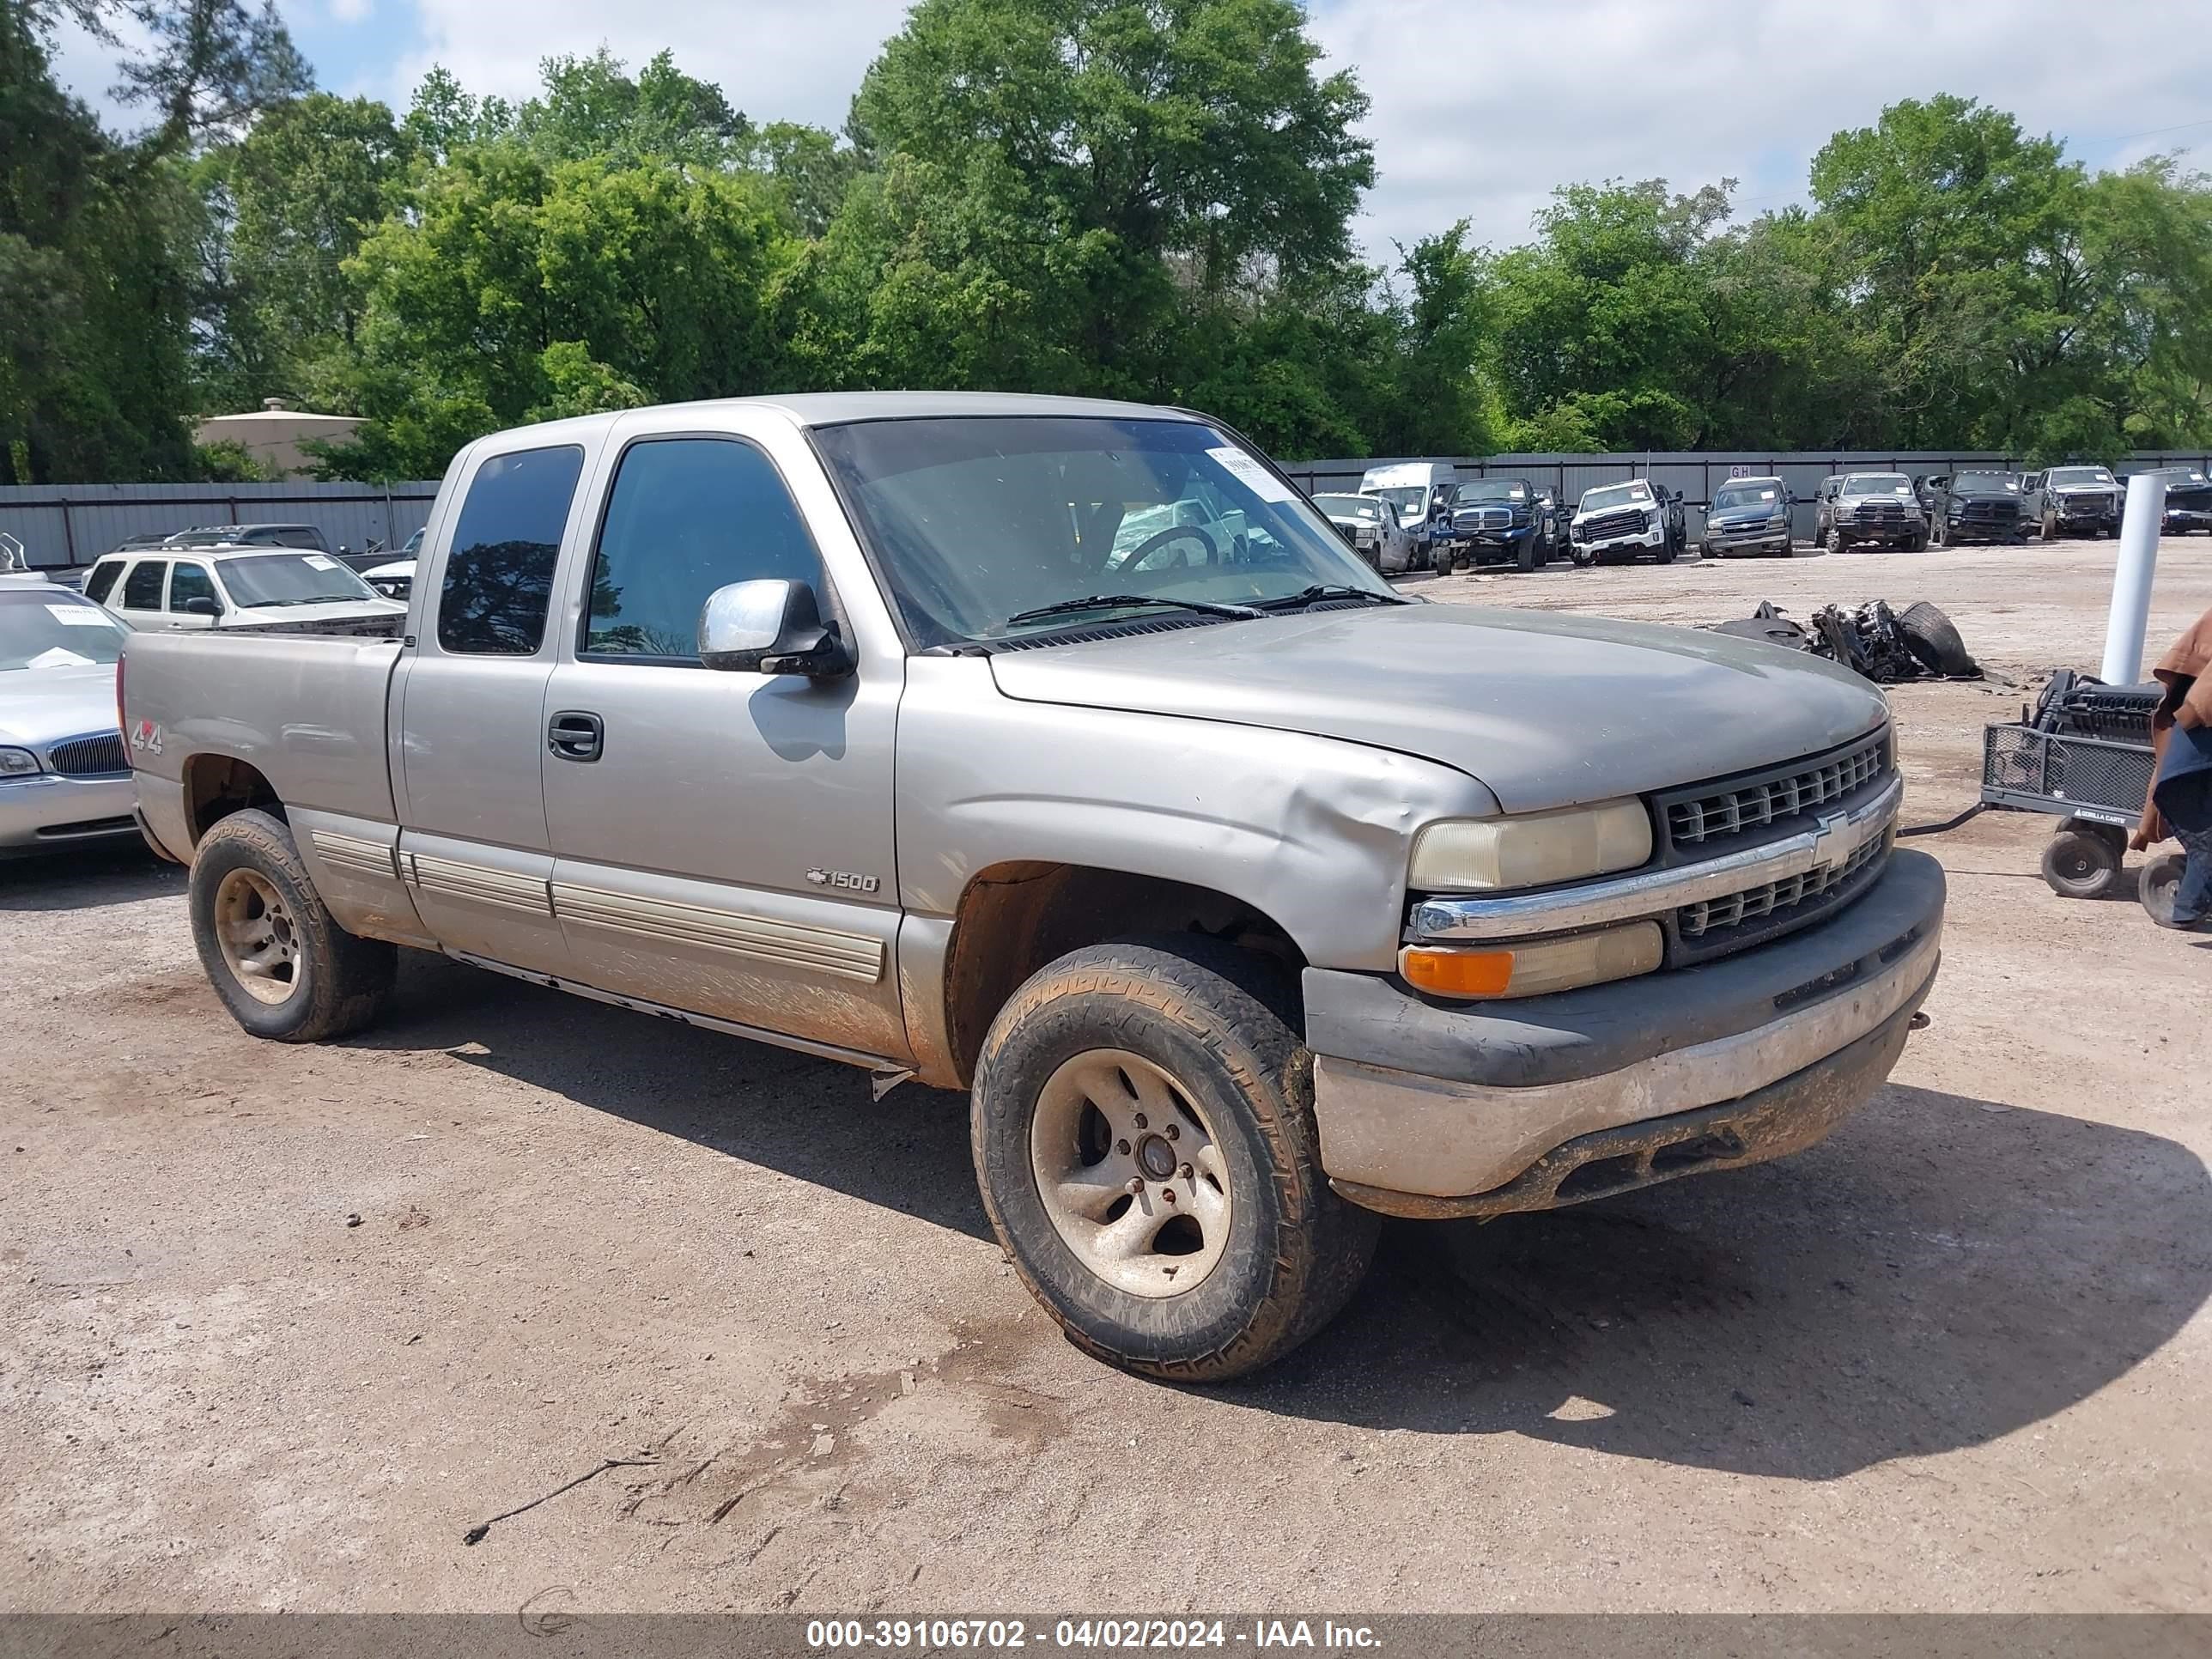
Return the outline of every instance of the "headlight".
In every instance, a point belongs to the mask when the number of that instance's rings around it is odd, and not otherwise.
[[[1649,814],[1641,802],[1632,798],[1589,807],[1482,820],[1449,820],[1426,825],[1415,840],[1410,866],[1410,886],[1419,891],[1470,891],[1531,887],[1634,868],[1649,860],[1653,847]]]
[[[44,770],[36,755],[26,750],[10,747],[0,747],[0,780],[12,780],[37,775]]]
[[[1419,945],[1406,946],[1400,953],[1401,975],[1418,990],[1443,997],[1514,999],[1593,985],[1656,970],[1663,958],[1664,938],[1657,922],[1645,921],[1573,936],[1477,949]]]

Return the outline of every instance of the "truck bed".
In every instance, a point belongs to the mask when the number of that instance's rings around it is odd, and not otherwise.
[[[133,767],[142,774],[141,804],[151,812],[157,791],[145,787],[155,778],[181,784],[184,757],[195,752],[233,757],[258,769],[286,804],[389,822],[395,817],[386,742],[388,694],[400,650],[399,640],[335,634],[322,629],[259,629],[131,635],[123,655],[126,738]]]

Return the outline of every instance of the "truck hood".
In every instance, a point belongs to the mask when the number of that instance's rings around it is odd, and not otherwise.
[[[112,663],[0,672],[0,744],[38,746],[68,738],[116,731],[116,668]]]
[[[1519,611],[1421,604],[1317,612],[996,654],[988,659],[1000,690],[1013,699],[1224,721],[1340,738],[1436,760],[1483,781],[1509,812],[1535,811],[1664,788],[1763,766],[1841,744],[1878,726],[1887,718],[1882,695],[1855,673],[1798,652],[1707,631]]]

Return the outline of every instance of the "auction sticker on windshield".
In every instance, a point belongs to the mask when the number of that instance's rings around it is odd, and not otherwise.
[[[104,611],[91,605],[49,604],[46,607],[57,622],[62,625],[81,627],[112,627],[112,623]]]
[[[334,561],[325,556],[311,554],[304,556],[304,562],[312,568],[321,570],[330,570],[337,568]]]
[[[1292,489],[1246,453],[1234,447],[1208,448],[1206,453],[1265,501],[1282,502],[1295,499]]]

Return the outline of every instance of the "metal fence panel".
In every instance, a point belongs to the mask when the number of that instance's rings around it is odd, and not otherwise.
[[[434,479],[391,484],[292,483],[228,485],[80,484],[0,487],[0,528],[21,538],[34,565],[51,568],[87,564],[127,538],[220,523],[279,521],[315,523],[333,544],[362,550],[372,538],[394,550],[426,522],[440,483]],[[1442,460],[1464,477],[1522,476],[1571,505],[1589,488],[1645,476],[1686,496],[1691,536],[1698,536],[1712,489],[1738,465],[1784,478],[1798,501],[1793,521],[1796,535],[1809,538],[1813,524],[1812,495],[1830,473],[1853,471],[1901,471],[1915,477],[1978,466],[2018,470],[2021,458],[1987,452],[1856,452],[1793,453],[1506,453],[1490,456],[1331,458],[1284,462],[1284,471],[1308,493],[1355,492],[1368,468],[1399,461]],[[2186,463],[2212,470],[2212,454],[2188,452],[2138,452],[2118,463],[2123,470]]]

